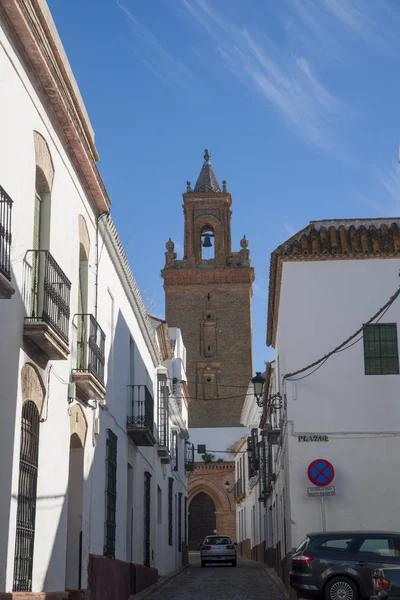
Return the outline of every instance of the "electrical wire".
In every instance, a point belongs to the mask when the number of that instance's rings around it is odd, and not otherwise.
[[[347,345],[364,330],[365,325],[369,325],[379,317],[378,322],[379,322],[400,294],[400,288],[390,297],[383,307],[382,307],[365,323],[361,327],[338,346],[328,353],[309,365],[294,372],[283,375],[283,380],[293,381],[297,381],[305,378],[311,375],[322,366],[334,354],[346,350],[350,348],[363,338],[363,333],[352,345]],[[294,376],[307,371],[314,367],[318,367],[303,377],[293,379]]]

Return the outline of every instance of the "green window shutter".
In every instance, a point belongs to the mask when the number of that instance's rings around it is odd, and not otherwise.
[[[40,250],[40,229],[41,219],[42,201],[39,195],[36,192],[35,196],[34,213],[34,220],[33,243],[33,250]]]
[[[398,351],[397,328],[397,324],[373,324],[364,326],[363,332],[365,375],[399,374],[399,360]]]

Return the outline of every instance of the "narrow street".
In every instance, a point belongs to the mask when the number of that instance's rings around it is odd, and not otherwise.
[[[201,600],[208,598],[215,600],[283,600],[283,596],[274,583],[267,575],[265,566],[250,560],[239,560],[238,565],[235,569],[229,565],[219,565],[201,568],[198,553],[190,553],[191,567],[186,570],[182,574],[151,596],[150,600]]]

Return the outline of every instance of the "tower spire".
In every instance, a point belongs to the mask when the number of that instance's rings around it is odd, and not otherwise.
[[[195,186],[194,191],[198,193],[209,192],[221,192],[220,188],[211,163],[211,157],[208,149],[205,149],[203,159],[204,157],[204,162]]]

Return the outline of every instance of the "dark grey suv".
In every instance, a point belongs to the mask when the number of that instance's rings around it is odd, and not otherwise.
[[[400,565],[400,533],[376,532],[361,531],[357,532],[346,531],[342,532],[308,534],[292,556],[292,568],[290,574],[290,584],[298,592],[298,597],[305,598],[325,597],[326,600],[357,600],[361,598],[368,598],[373,594],[372,583],[372,573],[375,569]]]

